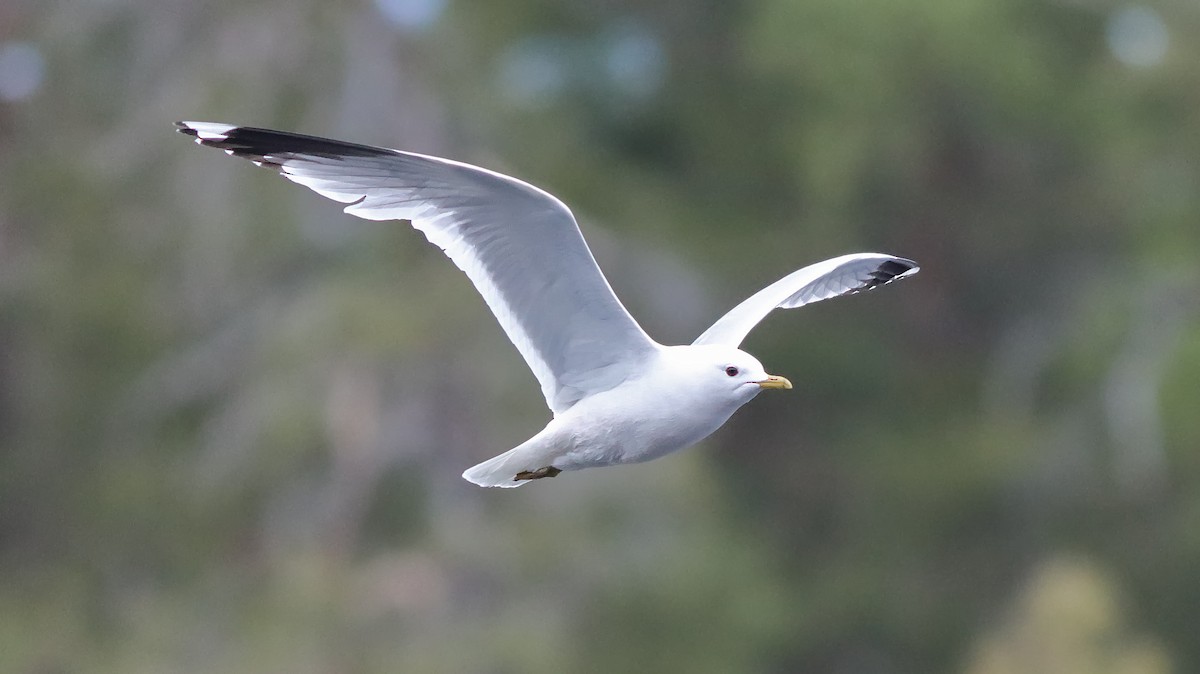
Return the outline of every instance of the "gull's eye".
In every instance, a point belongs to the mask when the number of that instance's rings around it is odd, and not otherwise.
[[[730,377],[734,377],[738,375],[739,371],[737,367],[733,366],[729,366],[725,368],[725,373]]]

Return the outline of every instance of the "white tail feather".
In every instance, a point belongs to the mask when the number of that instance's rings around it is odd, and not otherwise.
[[[523,472],[536,472],[554,465],[555,461],[562,458],[562,440],[556,432],[556,420],[552,420],[543,430],[516,447],[466,470],[462,476],[468,481],[483,487],[499,487],[510,488],[522,486],[532,480],[517,480],[516,476]]]
[[[530,480],[515,480],[516,474],[522,471],[533,470],[527,464],[529,456],[520,456],[516,454],[522,447],[517,447],[465,470],[461,477],[481,487],[497,487],[510,488],[517,487],[527,484]]]

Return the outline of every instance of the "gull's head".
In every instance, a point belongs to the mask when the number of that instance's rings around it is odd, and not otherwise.
[[[694,345],[692,346],[676,347],[680,361],[679,365],[689,371],[688,379],[696,383],[707,395],[727,400],[738,405],[744,404],[764,390],[771,389],[792,389],[792,384],[785,377],[768,374],[761,363],[753,356],[735,347],[715,345]]]

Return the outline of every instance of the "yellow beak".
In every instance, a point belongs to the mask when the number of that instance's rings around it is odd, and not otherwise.
[[[793,387],[790,381],[784,377],[775,375],[769,375],[767,379],[757,382],[762,389],[792,389]]]

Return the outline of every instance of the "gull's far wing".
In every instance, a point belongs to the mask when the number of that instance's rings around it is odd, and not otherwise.
[[[613,388],[631,375],[657,347],[622,306],[599,269],[569,209],[555,197],[527,183],[485,169],[440,158],[270,130],[202,122],[178,122],[179,132],[195,137],[197,142],[252,161],[345,206],[345,212],[368,220],[408,220],[467,274],[539,381],[549,407],[557,414],[590,394]]]
[[[719,344],[737,347],[745,337],[768,313],[777,308],[794,308],[833,297],[865,291],[917,273],[920,268],[911,260],[875,253],[860,253],[842,256],[808,266],[792,273],[751,296],[722,317],[695,340],[694,344]]]

